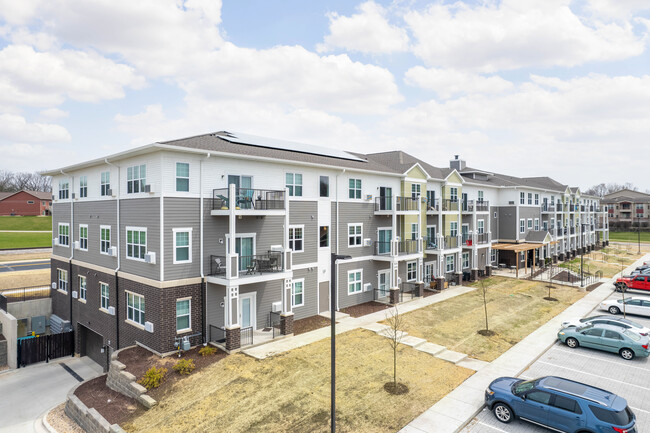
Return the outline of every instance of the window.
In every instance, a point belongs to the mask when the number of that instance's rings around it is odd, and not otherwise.
[[[417,261],[407,262],[407,281],[415,281],[417,277]]]
[[[320,244],[319,242],[320,247],[328,247],[329,245],[329,226],[320,226],[320,231],[319,229],[320,237],[319,235],[320,240]]]
[[[540,219],[536,218],[534,220],[534,230],[539,230],[539,220]]]
[[[289,226],[289,247],[295,252],[304,252],[303,245],[303,236],[304,226]]]
[[[528,193],[528,204],[531,205],[533,204],[532,195],[532,193]]]
[[[29,200],[28,199],[27,204],[34,204],[34,201],[33,200]]]
[[[422,185],[413,183],[411,186],[411,198],[415,200],[419,198],[421,194],[421,186]]]
[[[146,183],[146,165],[138,165],[127,168],[127,193],[137,193],[144,192]]]
[[[79,276],[79,300],[86,300],[87,291],[86,288],[86,277],[82,276]]]
[[[527,225],[528,229],[532,229],[533,227],[533,219],[529,218],[527,221]]]
[[[59,223],[58,226],[58,233],[59,245],[62,246],[69,246],[69,224],[67,223]]]
[[[126,292],[127,300],[127,320],[134,322],[140,325],[144,326],[145,320],[145,301],[143,296],[135,294],[130,292]]]
[[[320,182],[319,180],[320,187],[319,189],[320,193],[320,197],[329,197],[329,177],[327,176],[320,176]]]
[[[87,251],[88,249],[88,225],[81,225],[80,223],[79,228],[79,248],[82,250]]]
[[[450,201],[453,202],[457,202],[458,200],[458,188],[454,187],[451,187],[450,190]]]
[[[539,194],[536,193],[534,196],[534,203],[535,205],[539,205]]]
[[[454,271],[454,257],[453,255],[449,255],[447,256],[446,257],[446,273],[449,273]]]
[[[419,238],[420,236],[419,228],[419,224],[417,223],[412,223],[411,226],[411,240],[415,240]]]
[[[525,231],[525,221],[524,219],[520,219],[520,233],[524,233]]]
[[[100,178],[100,195],[103,196],[107,196],[109,195],[110,185],[110,171],[105,171],[107,172],[102,172]]]
[[[59,184],[58,197],[60,199],[68,199],[69,197],[69,180],[67,179],[61,179],[63,180],[59,180]]]
[[[87,197],[87,176],[80,176],[79,181],[79,198],[83,198]]]
[[[292,307],[299,307],[304,305],[304,278],[299,280],[293,280],[292,287],[292,298],[291,296]]]
[[[294,173],[286,173],[286,186],[289,190],[289,196],[302,196],[302,174]]]
[[[427,200],[428,206],[432,209],[436,206],[435,199],[435,191],[431,190],[427,190]]]
[[[549,404],[550,400],[551,394],[545,392],[539,391],[533,391],[526,394],[526,399],[532,401],[543,404]]]
[[[351,179],[353,178],[349,179],[349,198],[352,199],[361,199],[361,195],[362,183],[361,179]]]
[[[191,329],[191,318],[190,314],[191,310],[191,299],[180,299],[176,301],[176,328],[177,332],[185,331]]]
[[[551,229],[555,228],[555,218],[551,218]]]
[[[497,257],[496,250],[492,249],[491,250],[491,262],[495,262],[497,261]]]
[[[353,247],[362,246],[362,224],[348,224],[348,246]]]
[[[469,252],[466,252],[462,253],[462,268],[465,269],[469,268]]]
[[[548,231],[548,223],[547,221],[543,221],[543,229],[544,231]]]
[[[100,226],[100,252],[104,254],[109,254],[109,250],[111,246],[111,230],[110,226]]]
[[[173,229],[174,241],[174,257],[173,264],[182,263],[189,263],[192,261],[191,246],[191,240],[192,230],[193,229],[189,228]]]
[[[133,259],[140,260],[144,260],[147,248],[146,245],[146,229],[136,228],[131,228],[127,227],[127,257]]]
[[[100,297],[101,309],[108,310],[109,306],[109,288],[108,284],[102,283],[100,281]]]
[[[352,271],[348,271],[348,294],[361,293],[362,289],[362,270],[354,270]]]
[[[189,192],[189,163],[184,163],[176,162],[176,192]]]
[[[477,233],[479,234],[483,234],[484,232],[484,220],[480,219],[482,220],[477,220]]]
[[[524,192],[520,192],[520,204],[525,204],[525,194]]]
[[[68,282],[67,278],[68,276],[68,272],[64,270],[60,269],[57,270],[58,282],[58,290],[60,290],[67,293],[68,287]]]
[[[484,191],[480,190],[478,192],[478,198],[477,200],[479,203],[484,201]]]
[[[603,336],[604,338],[608,338],[618,340],[622,340],[622,339],[621,335],[617,332],[610,330],[606,329]]]

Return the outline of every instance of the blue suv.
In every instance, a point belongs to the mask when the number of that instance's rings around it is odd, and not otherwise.
[[[509,424],[515,417],[557,431],[571,433],[636,433],[635,423],[637,418],[627,405],[626,400],[608,391],[559,377],[549,376],[527,381],[510,377],[502,377],[493,381],[485,391],[485,403],[499,421]]]

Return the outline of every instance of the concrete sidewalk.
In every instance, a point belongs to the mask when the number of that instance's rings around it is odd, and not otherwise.
[[[601,279],[602,284],[597,288],[529,335],[487,366],[476,373],[401,430],[400,433],[454,433],[459,431],[481,411],[484,405],[484,392],[486,388],[495,378],[503,376],[517,377],[557,341],[557,333],[562,322],[568,319],[585,316],[591,312],[598,304],[612,293],[614,280],[621,274],[608,279]],[[650,258],[649,253],[626,269],[623,273],[627,272]]]

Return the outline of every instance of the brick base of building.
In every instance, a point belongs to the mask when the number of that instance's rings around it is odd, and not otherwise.
[[[564,261],[565,257],[564,253],[560,253],[559,256],[559,261]]]
[[[437,290],[442,291],[444,288],[445,281],[444,277],[439,277],[436,279],[437,283]]]
[[[234,328],[227,328],[226,331],[226,347],[225,345],[226,350],[231,351],[239,349],[241,346],[241,327],[236,327]]]
[[[485,269],[485,275],[489,277],[492,275],[492,271],[493,267],[488,265]]]
[[[416,283],[415,286],[415,296],[419,297],[423,297],[424,295],[424,283]]]
[[[553,255],[552,257],[552,261],[554,264],[557,263],[558,259],[558,256],[557,255]]]
[[[293,334],[293,329],[294,317],[293,313],[289,313],[291,314],[281,315],[280,326],[280,331],[281,335],[289,335]]]
[[[395,305],[399,303],[399,289],[390,289],[389,294],[389,303]]]
[[[473,269],[472,268],[470,277],[471,281],[477,281],[478,279],[479,270],[477,269]]]
[[[462,285],[462,279],[463,275],[462,272],[458,272],[454,274],[454,280],[458,286]]]

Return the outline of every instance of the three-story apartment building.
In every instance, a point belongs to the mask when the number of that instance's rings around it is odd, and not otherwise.
[[[625,229],[633,227],[646,227],[650,226],[650,195],[642,192],[626,189],[606,195],[603,199],[602,202],[607,212],[609,219],[613,226]]]

